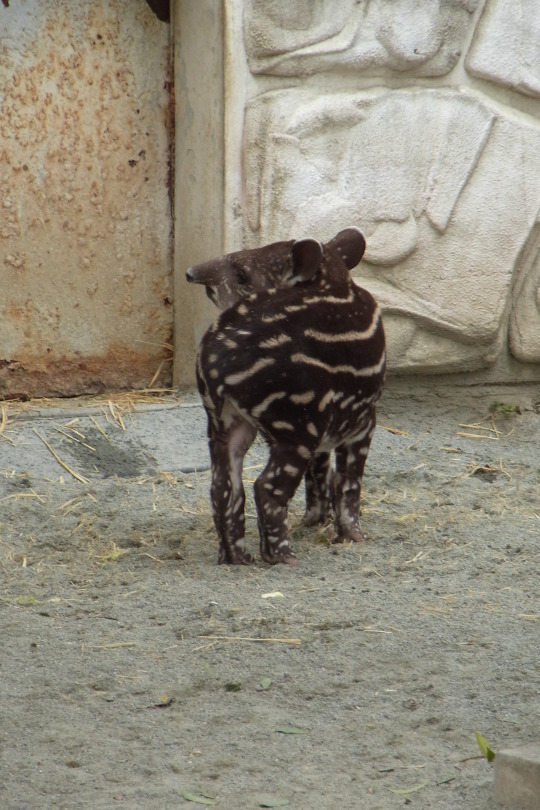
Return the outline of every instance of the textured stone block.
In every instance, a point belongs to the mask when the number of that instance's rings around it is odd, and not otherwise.
[[[303,87],[261,93],[247,104],[244,133],[245,220],[244,244],[254,247],[262,243],[307,236],[327,239],[351,222],[361,228],[367,239],[366,256],[353,277],[376,297],[384,313],[390,368],[443,372],[467,371],[489,367],[500,353],[511,310],[510,348],[517,360],[540,363],[540,216],[540,129],[516,121],[466,91],[444,88],[333,92]]]
[[[250,68],[254,74],[265,73],[286,76],[306,76],[338,69],[372,74],[386,70],[398,72],[406,71],[408,76],[438,76],[449,72],[456,64],[464,47],[472,16],[478,4],[478,0],[459,2],[452,0],[440,0],[436,3],[422,0],[401,0],[394,2],[375,0],[365,3],[352,0],[290,0],[286,3],[262,2],[255,0],[245,0],[245,45]]]
[[[466,61],[467,68],[472,74],[502,85],[506,85],[523,94],[537,97],[540,96],[540,49],[537,44],[540,31],[540,6],[536,0],[489,0],[486,4],[469,54]]]
[[[495,760],[495,799],[500,803],[529,810],[540,810],[540,742],[511,749],[503,750],[497,753]]]

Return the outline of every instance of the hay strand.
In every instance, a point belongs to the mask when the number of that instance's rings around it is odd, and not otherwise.
[[[53,426],[55,430],[70,440],[78,443],[94,452],[96,452],[95,448],[80,439],[76,438],[76,436],[72,435],[62,428],[57,426]],[[83,436],[77,431],[75,431],[77,434]]]
[[[391,433],[391,434],[407,436],[411,434],[404,431],[386,426],[378,424],[377,427],[381,429],[385,430]]]
[[[280,643],[297,644],[301,644],[301,639],[281,638],[263,638],[259,637],[217,636],[205,635],[198,638],[212,640],[230,641],[253,642]]]
[[[477,439],[498,440],[498,436],[493,436],[485,434],[477,434],[462,432],[457,432],[456,435],[462,437]]]
[[[90,419],[94,424],[97,429],[104,437],[111,445],[113,443],[112,442],[110,438],[97,421],[92,415],[90,415]]]
[[[0,410],[1,417],[0,420],[0,437],[6,428],[8,419],[6,406],[2,403]]]
[[[35,428],[33,428],[34,432],[38,437],[45,445],[60,465],[75,478],[75,479],[84,484],[90,484],[89,480],[75,471],[70,468],[58,455],[49,443],[39,433]]]
[[[124,648],[136,647],[138,646],[137,642],[133,641],[134,642],[117,642],[105,645],[97,646],[92,647],[95,650],[110,650]]]

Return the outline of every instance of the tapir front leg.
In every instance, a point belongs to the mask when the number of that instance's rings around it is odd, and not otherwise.
[[[305,476],[305,493],[306,507],[302,522],[304,526],[324,525],[332,514],[332,473],[330,453],[324,452],[316,455],[307,470]]]
[[[244,456],[255,438],[256,430],[250,423],[238,416],[227,424],[220,420],[216,424],[209,415],[208,432],[212,471],[211,498],[214,522],[219,539],[219,564],[239,565],[253,563],[253,557],[246,551],[245,532],[245,495],[242,480],[242,472]]]
[[[336,538],[334,542],[350,541],[355,542],[363,542],[365,538],[359,526],[359,521],[361,486],[364,469],[375,425],[375,413],[373,409],[362,432],[358,435],[355,441],[337,447],[335,451],[336,467],[333,478],[333,499],[335,511],[335,522]]]
[[[273,564],[279,563],[296,564],[296,557],[289,541],[288,532],[288,505],[301,481],[309,462],[299,455],[295,447],[284,445],[273,445],[270,449],[270,456],[266,467],[255,483],[254,488],[258,517],[261,556],[264,561]]]

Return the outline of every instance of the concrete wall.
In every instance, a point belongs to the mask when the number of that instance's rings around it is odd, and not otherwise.
[[[194,355],[201,336],[215,312],[200,288],[188,287],[183,278],[187,266],[228,250],[284,238],[313,235],[323,240],[351,222],[363,227],[369,248],[357,279],[375,293],[384,307],[392,371],[459,375],[464,381],[540,379],[540,8],[536,0],[393,0],[287,0],[174,0],[172,11],[176,96],[175,219],[175,380],[193,383]],[[169,352],[172,337],[171,218],[168,157],[171,118],[169,26],[158,21],[143,0],[13,0],[8,8],[0,7],[0,395],[64,394],[148,384]],[[167,382],[170,365],[164,362],[161,381]]]
[[[175,0],[173,8],[175,104],[176,113],[175,162],[175,344],[174,377],[177,384],[193,384],[195,375],[195,357],[200,340],[216,311],[200,287],[194,294],[184,279],[187,267],[223,252],[224,240],[224,182],[225,160],[224,121],[225,101],[224,62],[224,17],[222,0]]]
[[[199,211],[205,201],[223,206],[223,238],[197,243],[194,257],[200,261],[220,252],[281,239],[311,235],[324,240],[351,223],[361,226],[367,237],[368,249],[357,280],[375,294],[384,307],[391,370],[404,373],[455,374],[464,381],[540,380],[540,4],[535,0],[373,0],[359,3],[354,0],[225,0],[225,43],[222,74],[219,59],[197,92],[213,94],[225,76],[223,135],[225,180],[222,193],[219,165],[214,165],[215,132],[208,141],[202,126],[193,153],[193,164],[209,159],[217,191],[214,199],[211,180],[197,190]],[[199,306],[203,290],[177,287],[179,295]],[[212,120],[213,104],[206,104],[206,120]]]
[[[159,21],[143,0],[12,0],[8,9],[0,5],[0,395],[53,395],[148,385],[163,359],[172,353],[162,345],[172,343],[171,236],[171,210],[168,187],[170,115],[169,26]],[[164,363],[161,383],[170,379],[171,362]]]

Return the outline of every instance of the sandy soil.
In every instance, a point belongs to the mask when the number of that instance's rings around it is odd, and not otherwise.
[[[185,473],[187,450],[165,468],[161,448],[196,446],[196,467],[206,466],[203,409],[148,411],[127,422],[125,432],[98,411],[42,412],[32,419],[9,420],[0,443],[0,806],[5,810],[197,807],[184,794],[233,810],[281,801],[298,810],[385,810],[398,807],[492,810],[493,766],[480,756],[473,732],[480,731],[496,751],[540,737],[540,583],[538,578],[540,521],[540,386],[497,389],[422,388],[415,380],[387,387],[364,481],[363,527],[371,540],[362,546],[329,546],[322,531],[294,529],[298,567],[219,568],[208,498],[209,472]],[[264,446],[256,445],[247,460],[246,480],[252,481],[264,459]],[[83,480],[76,480],[50,453],[33,428]],[[251,550],[257,547],[253,502],[247,510]],[[303,512],[300,492],[292,507],[293,526]],[[503,405],[491,416],[494,401],[522,409],[520,414]]]

